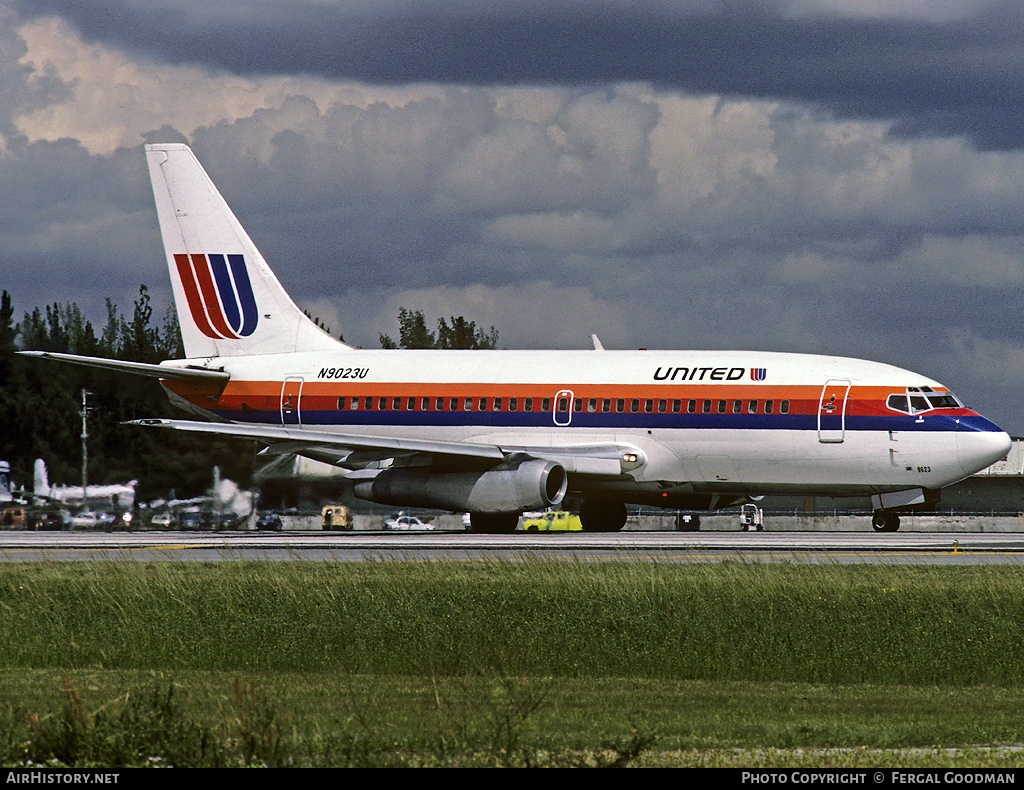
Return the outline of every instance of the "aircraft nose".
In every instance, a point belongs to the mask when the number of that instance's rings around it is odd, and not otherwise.
[[[1008,454],[1012,443],[1008,434],[996,428],[990,423],[995,430],[978,430],[976,426],[958,432],[958,451],[961,464],[967,474],[972,475],[984,469],[1002,459]]]

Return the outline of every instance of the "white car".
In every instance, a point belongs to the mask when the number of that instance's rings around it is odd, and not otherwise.
[[[90,512],[84,512],[75,515],[71,518],[69,524],[72,529],[86,529],[99,527],[105,523],[101,514]]]
[[[421,521],[419,518],[400,513],[389,517],[384,523],[384,529],[389,530],[421,530],[430,531],[435,529],[431,524]]]

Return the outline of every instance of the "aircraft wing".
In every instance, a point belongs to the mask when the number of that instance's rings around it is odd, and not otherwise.
[[[642,455],[638,448],[618,443],[537,447],[469,442],[456,442],[343,434],[282,426],[208,422],[166,419],[141,419],[131,424],[259,441],[268,445],[265,454],[297,453],[339,466],[353,468],[375,461],[427,455],[497,465],[515,456],[525,456],[560,463],[567,472],[586,475],[619,476],[625,463],[632,468],[642,463]]]

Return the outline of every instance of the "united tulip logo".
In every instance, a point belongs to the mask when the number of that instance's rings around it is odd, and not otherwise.
[[[230,339],[237,340],[250,335],[255,331],[258,321],[258,312],[244,257],[240,254],[174,254],[174,259],[193,321],[203,334],[213,339]]]

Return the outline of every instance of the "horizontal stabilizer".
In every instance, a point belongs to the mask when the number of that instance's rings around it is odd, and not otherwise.
[[[159,379],[210,383],[215,382],[227,382],[231,377],[227,372],[193,367],[176,367],[70,354],[40,351],[22,351],[18,354],[32,357],[49,359],[74,364],[119,372],[145,376]]]

